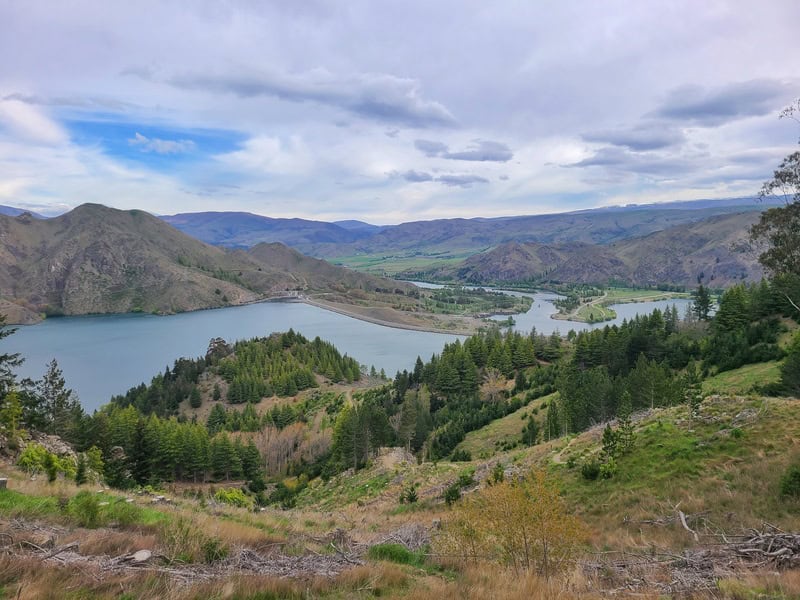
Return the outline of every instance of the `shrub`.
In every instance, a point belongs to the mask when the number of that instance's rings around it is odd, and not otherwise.
[[[493,468],[491,473],[490,482],[494,484],[500,483],[504,481],[505,471],[502,463],[498,462]]]
[[[593,460],[583,464],[581,468],[581,473],[584,479],[592,481],[597,479],[599,477],[601,468],[599,461]]]
[[[458,483],[452,483],[449,487],[445,489],[443,497],[447,505],[450,506],[459,500],[461,496],[461,489]]]
[[[800,498],[800,465],[796,464],[791,466],[790,466],[780,480],[780,491],[782,496],[789,496],[795,498]]]
[[[460,473],[457,481],[457,485],[461,488],[469,487],[475,483],[474,476],[474,469],[469,469],[461,473]]]
[[[70,501],[67,507],[68,512],[79,526],[90,528],[98,527],[101,521],[99,501],[95,495],[88,491],[81,491]]]
[[[441,534],[434,537],[435,551],[467,561],[482,559],[494,560],[513,568],[515,574],[519,576],[519,571],[535,572],[546,578],[572,570],[586,536],[585,529],[578,519],[568,512],[567,506],[556,485],[547,479],[543,471],[532,473],[523,479],[490,486],[459,503],[442,524]]]
[[[416,490],[413,484],[409,484],[401,493],[400,498],[400,504],[407,503],[412,504],[418,502],[418,495]]]
[[[245,494],[241,489],[235,488],[222,488],[215,493],[214,497],[217,502],[243,508],[253,508],[253,499]]]
[[[451,462],[468,462],[472,460],[471,453],[465,450],[461,449],[456,449],[458,450],[454,450],[451,456]]]
[[[45,464],[46,458],[49,453],[44,447],[36,443],[32,443],[27,445],[18,458],[17,465],[27,472],[35,474],[41,472],[45,469]]]
[[[600,465],[599,476],[604,479],[610,479],[616,474],[617,470],[617,464],[613,458],[609,458],[608,460]]]

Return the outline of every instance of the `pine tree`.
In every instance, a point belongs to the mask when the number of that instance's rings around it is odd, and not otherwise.
[[[711,304],[711,299],[708,290],[701,284],[700,284],[694,295],[693,307],[694,313],[699,320],[708,321]]]
[[[527,422],[522,432],[522,443],[529,446],[535,445],[538,441],[539,427],[533,415],[529,415]]]
[[[200,392],[198,387],[194,386],[190,394],[190,406],[196,409],[201,407],[202,401]]]
[[[561,421],[557,404],[555,400],[551,400],[548,406],[546,418],[546,426],[545,433],[547,441],[560,437],[561,433]]]
[[[42,400],[45,409],[47,421],[46,432],[68,438],[71,431],[73,410],[79,405],[72,390],[67,388],[63,374],[54,358],[47,366],[46,372],[42,379],[37,385],[38,393]]]
[[[5,400],[0,409],[0,422],[8,432],[11,439],[16,439],[19,433],[20,420],[23,413],[18,394],[16,390],[12,388],[5,398]]]
[[[602,448],[602,454],[604,462],[616,458],[618,451],[618,439],[617,432],[613,430],[609,424],[607,424],[603,431],[602,440],[603,447]]]
[[[622,394],[619,404],[617,415],[618,431],[618,443],[620,453],[624,454],[630,451],[633,447],[635,439],[635,435],[631,418],[632,414],[631,395],[626,389]]]
[[[684,398],[688,406],[690,419],[694,421],[699,415],[700,406],[703,399],[700,374],[696,364],[693,360],[687,367],[684,382]]]
[[[80,453],[78,456],[76,468],[75,479],[75,483],[79,486],[87,482],[87,464],[86,459],[83,453]]]

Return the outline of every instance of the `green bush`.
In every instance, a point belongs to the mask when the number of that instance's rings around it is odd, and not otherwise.
[[[90,528],[98,527],[101,523],[100,504],[98,499],[92,492],[86,491],[81,491],[74,497],[70,501],[67,508],[69,514],[79,526]]]
[[[418,495],[416,490],[413,484],[409,484],[401,493],[400,498],[400,504],[406,503],[413,504],[418,501]]]
[[[581,473],[584,479],[592,481],[597,479],[600,475],[601,467],[599,461],[593,460],[583,464],[581,468]]]
[[[36,443],[29,443],[20,455],[17,461],[17,465],[24,470],[30,473],[35,474],[46,472],[50,481],[54,481],[59,473],[63,473],[67,478],[74,478],[76,471],[76,465],[74,460],[69,457],[60,457],[50,452],[40,444]]]
[[[468,462],[472,460],[471,453],[465,450],[454,450],[451,456],[451,462]]]
[[[795,498],[800,498],[800,465],[795,464],[789,467],[781,479],[780,485],[781,496],[789,496]]]
[[[617,470],[617,464],[613,458],[609,458],[608,460],[600,465],[599,476],[604,479],[610,479],[616,474]]]
[[[247,508],[252,508],[254,503],[253,499],[245,494],[241,489],[235,488],[224,488],[217,491],[214,496],[216,501],[222,503],[238,507]]]
[[[443,497],[447,505],[449,506],[459,500],[461,496],[461,487],[456,483],[452,483],[449,487],[445,489]]]
[[[464,488],[472,486],[475,483],[474,476],[475,469],[468,469],[463,472],[459,474],[457,483],[460,488]]]

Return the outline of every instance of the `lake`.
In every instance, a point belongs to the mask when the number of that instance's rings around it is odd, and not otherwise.
[[[48,362],[55,357],[62,369],[67,383],[78,395],[84,408],[90,411],[109,401],[111,395],[123,393],[173,364],[175,358],[203,356],[211,337],[221,337],[229,341],[268,335],[272,332],[293,329],[312,339],[319,336],[365,365],[383,369],[391,378],[397,370],[411,369],[417,356],[427,359],[460,336],[405,330],[381,326],[301,303],[269,302],[236,307],[163,316],[140,314],[53,318],[33,326],[19,326],[16,333],[0,341],[0,352],[19,352],[26,360],[17,372],[20,377],[41,378]],[[563,332],[605,326],[606,323],[590,325],[552,319],[554,294],[534,293],[532,308],[526,313],[515,316],[517,330],[528,333],[534,325],[538,332],[549,334],[556,330]],[[619,320],[676,303],[682,316],[687,300],[615,305]]]

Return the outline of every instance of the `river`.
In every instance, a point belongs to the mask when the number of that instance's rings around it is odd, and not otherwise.
[[[203,356],[211,337],[221,337],[229,341],[269,335],[273,331],[295,330],[310,338],[319,336],[365,365],[383,369],[391,377],[398,370],[411,369],[417,356],[427,359],[460,336],[397,329],[374,324],[301,303],[271,302],[166,316],[139,314],[53,318],[36,325],[18,327],[16,333],[0,341],[0,352],[19,352],[26,360],[16,372],[21,377],[41,378],[48,362],[55,357],[68,384],[78,395],[85,409],[91,411],[108,401],[112,395],[122,393],[172,364],[176,358]],[[517,330],[528,333],[534,325],[538,332],[546,333],[601,327],[607,323],[590,325],[552,319],[554,294],[534,293],[532,307],[527,313],[514,316]],[[616,305],[618,320],[676,303],[682,313],[687,300]]]

